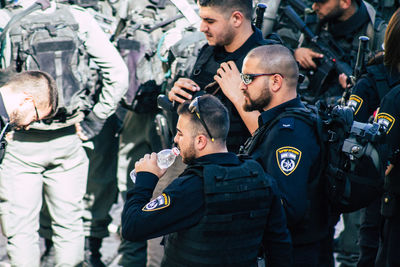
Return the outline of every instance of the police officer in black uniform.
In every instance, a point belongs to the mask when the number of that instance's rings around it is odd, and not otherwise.
[[[214,81],[214,76],[222,63],[230,61],[234,62],[238,69],[241,68],[245,55],[253,48],[264,44],[277,43],[277,41],[268,39],[264,40],[262,32],[251,24],[252,10],[252,0],[243,1],[237,0],[198,0],[200,10],[199,13],[202,20],[200,31],[204,32],[208,42],[201,50],[193,69],[192,74],[189,78],[180,78],[175,83],[169,94],[169,100],[181,103],[186,100],[203,93],[206,86]],[[218,81],[221,88],[215,95],[226,105],[229,111],[231,123],[227,141],[228,150],[237,153],[241,144],[245,141],[256,128],[244,124],[236,109],[224,94],[226,90],[230,90],[231,87]],[[233,86],[237,86],[240,82],[239,72],[237,72],[233,80],[229,79]],[[212,87],[208,93],[214,93],[215,87]]]
[[[398,155],[396,151],[400,146],[399,141],[400,130],[397,119],[399,118],[400,114],[398,105],[400,96],[400,50],[398,46],[400,39],[400,10],[396,10],[389,22],[385,37],[385,53],[383,63],[385,70],[386,80],[381,81],[381,89],[386,88],[386,93],[381,102],[379,112],[376,116],[377,122],[385,126],[387,134],[387,142],[389,147],[390,165],[386,173],[384,188],[386,192],[383,197],[381,203],[374,204],[376,207],[368,207],[365,218],[362,225],[360,236],[360,244],[367,246],[361,246],[361,256],[359,266],[371,266],[374,262],[377,253],[376,266],[399,266],[400,262],[398,256],[400,251],[398,246],[399,234],[399,226],[400,211],[397,205],[400,193],[398,182],[399,170]],[[382,219],[378,214],[379,208],[383,217],[385,227],[381,228]],[[379,241],[379,248],[376,247]],[[383,229],[383,233],[378,231]]]
[[[264,174],[261,165],[247,157],[239,157],[227,151],[226,140],[229,127],[228,111],[216,97],[207,95],[195,98],[191,103],[187,101],[178,108],[179,116],[175,141],[180,149],[183,161],[188,165],[184,172],[165,189],[160,196],[149,202],[158,179],[166,172],[157,166],[157,157],[155,153],[147,155],[135,164],[137,175],[135,189],[128,193],[122,216],[122,234],[125,239],[134,241],[147,239],[168,234],[162,266],[256,266],[257,252],[262,244],[269,266],[290,266],[291,243],[281,202],[272,178]]]
[[[400,84],[400,74],[398,68],[399,59],[395,56],[399,50],[398,45],[399,39],[398,35],[400,31],[400,14],[398,10],[389,22],[386,32],[384,41],[385,45],[385,54],[377,56],[373,62],[367,66],[367,73],[358,80],[349,99],[348,105],[354,109],[354,118],[356,121],[367,122],[374,114],[377,110],[382,99],[390,90]],[[361,211],[361,223],[359,236],[360,254],[357,267],[366,267],[374,265],[378,249],[379,241],[379,230],[383,219],[380,213],[380,198],[373,203]]]
[[[313,127],[302,120],[294,117],[284,117],[274,124],[270,125],[273,120],[287,109],[304,109],[305,107],[297,96],[296,90],[299,74],[298,66],[290,50],[280,45],[270,45],[256,48],[251,51],[244,60],[242,72],[242,81],[240,88],[244,96],[243,109],[249,111],[257,110],[262,112],[258,120],[260,128],[256,131],[251,139],[246,143],[244,152],[249,154],[261,164],[266,172],[275,178],[282,195],[282,202],[286,212],[288,223],[288,227],[292,237],[294,266],[320,266],[319,259],[324,240],[328,235],[328,224],[327,203],[317,180],[320,160],[320,149]],[[264,131],[260,129],[268,128]]]
[[[400,86],[396,86],[382,99],[380,110],[377,116],[377,122],[386,126],[387,132],[387,141],[391,154],[389,159],[391,163],[387,171],[384,186],[385,193],[382,198],[381,208],[381,212],[384,218],[384,225],[380,234],[381,237],[375,266],[380,267],[400,266],[400,247],[398,243],[400,239],[400,210],[399,206],[400,196],[400,159],[399,155],[400,143],[400,129],[398,120],[400,120],[400,111],[399,107],[400,95]]]
[[[57,108],[57,89],[53,78],[45,72],[39,71],[28,71],[13,75],[8,71],[2,70],[0,74],[1,78],[0,93],[0,162],[2,161],[7,143],[5,139],[6,133],[14,128],[27,128],[32,122],[51,117],[55,112]]]

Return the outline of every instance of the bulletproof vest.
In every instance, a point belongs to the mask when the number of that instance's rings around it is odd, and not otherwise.
[[[168,235],[162,266],[247,266],[256,266],[257,253],[260,246],[269,211],[271,200],[270,181],[266,178],[261,166],[253,160],[247,159],[240,166],[223,166],[211,164],[189,167],[183,175],[193,173],[203,177],[204,188],[205,214],[198,224],[186,230]]]
[[[42,12],[29,14],[20,20],[15,22],[15,24],[9,31],[12,49],[12,63],[17,73],[26,70],[41,70],[47,72],[55,79],[59,93],[59,105],[58,112],[55,119],[63,122],[71,116],[75,114],[78,109],[83,106],[90,106],[91,102],[90,95],[94,93],[94,84],[89,66],[89,58],[77,33],[79,26],[66,5],[58,4],[55,12],[48,14]]]

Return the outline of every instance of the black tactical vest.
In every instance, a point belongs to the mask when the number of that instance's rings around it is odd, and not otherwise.
[[[256,266],[257,253],[260,247],[264,230],[266,224],[272,197],[270,186],[270,182],[266,177],[261,166],[253,160],[245,160],[240,166],[223,166],[210,164],[203,166],[197,166],[187,169],[187,173],[193,172],[204,177],[205,215],[198,224],[189,229],[171,234],[167,238],[165,249],[165,255],[162,263],[163,267],[169,266],[173,267],[186,266],[217,266]]]

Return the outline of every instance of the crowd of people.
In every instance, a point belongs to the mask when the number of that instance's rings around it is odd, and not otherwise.
[[[119,255],[119,266],[335,266],[334,252],[338,253],[336,260],[342,266],[372,266],[387,267],[400,265],[398,240],[400,188],[398,184],[399,139],[398,110],[400,59],[400,11],[398,1],[326,0],[278,1],[273,26],[268,25],[269,32],[254,23],[254,11],[259,1],[243,0],[53,1],[20,0],[12,2],[2,1],[0,12],[0,146],[0,225],[7,242],[7,254],[12,266],[105,266],[100,251],[103,239],[109,235],[110,211],[120,194],[125,203],[121,216]],[[326,149],[314,125],[295,115],[280,116],[287,111],[303,111],[321,103],[350,107],[355,121],[379,123],[385,133],[385,177],[379,183],[379,196],[359,210],[343,213],[335,211],[326,193],[323,171]],[[158,167],[156,152],[172,146],[179,147],[180,155],[168,170]],[[334,230],[340,215],[344,220],[344,231],[334,240]],[[368,37],[368,46],[362,52],[358,41],[361,36]],[[290,6],[308,6],[296,15]],[[39,237],[45,238],[45,252],[40,252]],[[147,240],[163,236],[162,246]],[[341,70],[361,70],[357,77]],[[134,168],[136,175],[134,182],[129,175]]]

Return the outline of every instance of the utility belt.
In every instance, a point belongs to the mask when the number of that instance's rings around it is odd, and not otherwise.
[[[46,139],[45,140],[62,137],[63,136],[76,134],[76,130],[75,125],[71,125],[69,126],[57,129],[47,130],[36,129],[22,130],[16,130],[13,136],[13,140],[26,141],[35,141],[40,142],[38,141]]]

